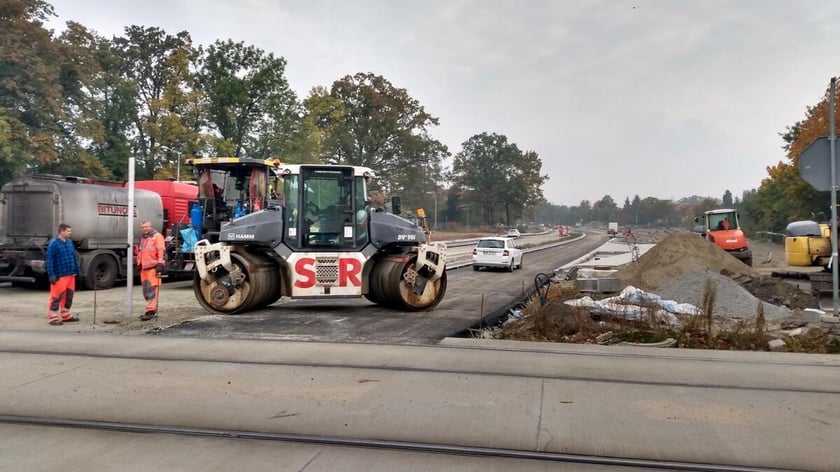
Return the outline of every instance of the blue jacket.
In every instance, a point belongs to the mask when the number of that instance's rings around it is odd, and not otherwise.
[[[45,263],[48,276],[58,278],[69,275],[79,275],[80,269],[73,242],[70,240],[62,241],[60,238],[56,237],[48,244]]]

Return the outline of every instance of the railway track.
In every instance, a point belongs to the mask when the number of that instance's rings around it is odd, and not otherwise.
[[[101,421],[90,421],[59,418],[0,416],[0,424],[95,431],[102,431],[110,433],[134,433],[172,436],[169,441],[177,442],[179,437],[195,437],[219,439],[229,441],[247,441],[276,442],[327,447],[361,448],[378,452],[419,453],[443,457],[453,465],[446,470],[455,470],[465,458],[510,459],[529,462],[528,468],[538,464],[561,464],[581,467],[590,466],[604,466],[598,470],[643,471],[658,470],[706,472],[781,472],[789,469],[738,466],[707,463],[636,459],[594,455],[567,454],[536,451],[514,450],[499,448],[370,439],[357,439],[334,436],[321,436],[271,433],[225,429],[179,427],[155,424],[120,423]],[[407,470],[398,463],[391,463],[392,470]],[[352,466],[345,463],[346,470],[357,470]]]
[[[171,449],[167,454],[180,458],[192,452],[188,444],[196,438],[219,440],[219,448],[243,449],[245,443],[281,443],[294,452],[356,447],[366,459],[386,457],[393,470],[429,470],[411,464],[435,462],[437,470],[476,470],[457,468],[461,462],[476,460],[503,461],[506,470],[673,470],[718,471],[829,470],[840,454],[819,440],[831,437],[839,417],[833,407],[840,399],[836,383],[840,362],[835,357],[747,353],[676,352],[672,355],[636,348],[569,346],[535,349],[532,344],[452,339],[440,346],[385,345],[186,339],[42,334],[25,338],[16,333],[0,333],[0,378],[5,379],[0,398],[0,428],[31,428],[33,448],[44,442],[37,438],[71,434],[84,436],[97,430],[111,433],[86,441],[95,450],[118,448],[112,433],[157,437]],[[361,463],[352,462],[341,470],[370,470]],[[337,470],[313,467],[296,470]]]

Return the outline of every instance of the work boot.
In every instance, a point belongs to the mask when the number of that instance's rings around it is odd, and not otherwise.
[[[49,324],[55,326],[59,326],[63,325],[63,323],[60,319],[50,320]]]
[[[148,321],[153,319],[157,317],[157,313],[154,311],[147,311],[147,312],[140,316],[140,320],[144,321]]]
[[[78,322],[80,321],[79,317],[75,315],[72,315],[68,318],[62,318],[61,321],[65,323],[70,322]]]

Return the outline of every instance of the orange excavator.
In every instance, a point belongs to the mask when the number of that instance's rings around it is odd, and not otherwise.
[[[753,257],[746,238],[741,228],[737,211],[733,209],[717,209],[708,211],[703,214],[704,237],[715,244],[720,248],[734,256],[748,266],[752,266]],[[696,217],[695,222],[700,223],[700,217]]]

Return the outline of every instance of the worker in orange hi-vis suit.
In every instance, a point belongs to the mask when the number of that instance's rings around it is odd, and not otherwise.
[[[146,220],[141,223],[141,237],[135,253],[140,271],[143,295],[146,302],[145,313],[139,317],[142,321],[147,321],[156,317],[158,312],[158,302],[161,279],[165,261],[165,241],[162,235],[153,228],[150,221]]]

